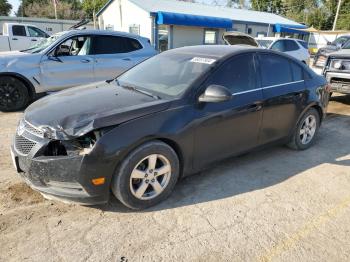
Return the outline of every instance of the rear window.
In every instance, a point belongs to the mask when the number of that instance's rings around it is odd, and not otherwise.
[[[305,49],[308,49],[308,43],[304,41],[298,41],[300,45],[301,44]]]
[[[295,51],[299,49],[299,47],[295,41],[291,40],[285,40],[285,50],[286,52],[291,51]]]
[[[260,54],[259,56],[261,75],[262,82],[262,86],[265,87],[287,83],[292,82],[292,75],[290,66],[289,59],[285,58],[281,56],[269,54]]]
[[[12,27],[12,31],[14,36],[26,36],[26,31],[24,26],[17,25],[13,25]]]
[[[93,40],[92,54],[109,54],[126,53],[134,51],[142,48],[141,44],[136,40],[131,38],[116,36],[96,36]]]

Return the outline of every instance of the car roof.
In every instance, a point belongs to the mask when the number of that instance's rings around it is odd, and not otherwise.
[[[172,49],[165,52],[170,53],[183,53],[201,56],[215,57],[218,58],[224,57],[231,54],[237,53],[244,50],[256,50],[257,48],[252,46],[244,45],[198,45],[196,46],[189,46]]]
[[[125,32],[117,31],[104,30],[88,29],[76,30],[78,29],[72,29],[74,30],[70,30],[62,32],[62,35],[67,35],[65,36],[74,35],[84,35],[88,34],[95,35],[108,35],[121,36],[130,37],[138,39],[147,39],[147,38],[134,34]]]

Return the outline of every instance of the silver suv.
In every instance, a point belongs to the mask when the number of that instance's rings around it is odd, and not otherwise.
[[[24,107],[32,100],[48,92],[52,92],[76,86],[113,78],[142,61],[156,54],[156,50],[152,47],[148,39],[135,35],[127,33],[109,31],[89,30],[73,30],[56,34],[42,41],[38,45],[26,50],[0,53],[0,111],[11,111],[18,110]]]

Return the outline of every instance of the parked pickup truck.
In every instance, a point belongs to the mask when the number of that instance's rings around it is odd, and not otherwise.
[[[8,23],[4,23],[3,28],[2,35],[0,35],[0,51],[9,51],[24,50],[29,48],[44,39],[49,37],[49,35],[40,29],[33,25],[25,24]]]
[[[336,92],[346,94],[350,94],[350,41],[347,45],[343,46],[341,50],[329,54],[323,74],[325,76],[331,87],[331,92]]]

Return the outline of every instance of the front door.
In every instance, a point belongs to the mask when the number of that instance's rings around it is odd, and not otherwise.
[[[234,56],[219,68],[210,78],[205,85],[206,86],[213,84],[224,86],[230,90],[233,95],[230,101],[214,103],[198,103],[196,106],[196,112],[198,120],[195,136],[195,153],[194,164],[195,168],[199,168],[214,161],[252,148],[257,145],[261,119],[262,115],[262,90],[257,86],[255,59],[255,55],[251,53]]]
[[[95,81],[93,70],[93,59],[91,55],[89,55],[90,41],[90,36],[76,36],[66,40],[48,55],[43,56],[40,67],[41,67],[41,71],[40,80],[47,91],[55,91],[75,86],[87,84]]]

